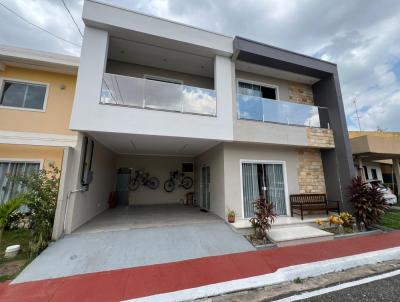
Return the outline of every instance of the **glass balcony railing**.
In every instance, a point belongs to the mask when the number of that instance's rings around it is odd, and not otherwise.
[[[216,92],[213,90],[166,82],[105,73],[103,79],[100,103],[158,110],[178,112],[212,116],[216,116]]]
[[[290,102],[278,100],[272,100],[254,96],[242,95],[238,94],[237,97],[237,107],[238,119],[252,120],[256,121],[277,123],[291,125],[326,128],[329,128],[328,115],[328,109],[321,107]]]

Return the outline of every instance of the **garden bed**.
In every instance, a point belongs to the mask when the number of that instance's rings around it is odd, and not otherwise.
[[[0,245],[0,282],[12,279],[28,264],[29,254],[29,241],[31,240],[32,236],[31,230],[25,229],[16,229],[18,230],[4,231]],[[7,246],[13,245],[18,244],[22,247],[17,256],[11,259],[4,258],[4,252]]]
[[[276,247],[276,243],[273,242],[268,239],[268,238],[265,240],[257,238],[254,234],[249,234],[251,235],[244,235],[245,238],[257,249],[267,249],[271,248]]]
[[[384,232],[383,231],[383,230],[376,228],[369,227],[371,228],[364,230],[366,231],[358,231],[354,232],[352,227],[350,226],[343,226],[343,232],[341,233],[338,228],[339,227],[333,226],[327,226],[329,227],[324,227],[320,228],[321,230],[334,234],[334,238],[336,239],[352,237],[357,236],[364,236],[376,234]]]

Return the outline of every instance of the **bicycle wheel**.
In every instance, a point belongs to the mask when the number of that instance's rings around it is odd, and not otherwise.
[[[150,177],[147,181],[146,186],[151,189],[154,190],[156,190],[159,186],[160,182],[158,178],[156,177]]]
[[[140,184],[140,182],[137,178],[135,181],[130,183],[128,187],[130,189],[128,190],[135,191],[139,188]]]
[[[175,184],[173,180],[171,179],[167,179],[169,180],[165,181],[164,186],[164,190],[167,192],[172,192],[175,188]]]
[[[187,176],[184,176],[182,180],[182,187],[187,190],[191,188],[193,185],[193,179]]]

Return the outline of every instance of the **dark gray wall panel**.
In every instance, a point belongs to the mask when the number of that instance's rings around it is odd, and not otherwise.
[[[337,187],[341,188],[342,192],[341,196],[344,203],[344,209],[351,210],[351,204],[348,204],[348,200],[347,187],[351,184],[351,180],[355,175],[350,143],[349,141],[348,134],[340,88],[337,72],[335,73],[313,85],[314,98],[316,105],[326,107],[329,109],[329,124],[333,132],[335,144],[335,150],[334,155],[327,152],[326,151],[323,159],[324,169],[326,165],[327,172],[336,169],[338,170],[338,176],[334,179],[326,180],[327,190],[333,194],[334,190],[331,186]]]

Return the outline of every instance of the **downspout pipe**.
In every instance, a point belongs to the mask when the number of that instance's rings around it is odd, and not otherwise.
[[[68,192],[66,200],[66,206],[64,214],[64,218],[63,225],[62,235],[64,235],[66,231],[66,221],[68,213],[69,204],[70,200],[72,194],[80,192],[84,192],[87,191],[87,188],[79,188],[81,189],[76,189]]]

